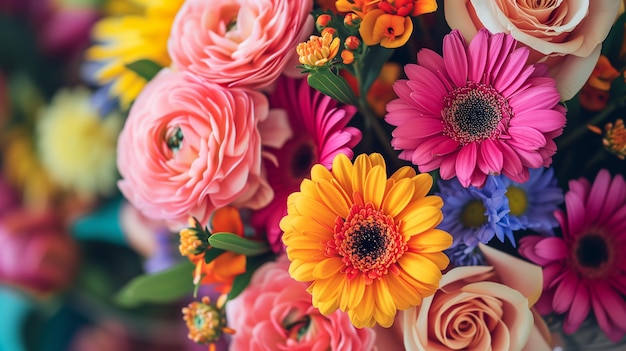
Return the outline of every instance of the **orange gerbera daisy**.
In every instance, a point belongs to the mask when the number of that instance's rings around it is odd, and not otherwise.
[[[434,293],[438,286],[442,271],[448,264],[450,259],[442,252],[452,244],[452,238],[448,233],[435,228],[442,220],[442,199],[437,196],[427,196],[434,182],[429,174],[417,174],[412,167],[401,167],[388,180],[385,162],[381,155],[375,154],[357,156],[353,166],[347,156],[340,154],[334,158],[331,171],[320,165],[315,165],[311,172],[311,179],[305,179],[301,185],[301,191],[291,194],[288,200],[288,213],[280,223],[288,257],[291,261],[290,274],[294,279],[311,283],[308,288],[314,305],[325,315],[338,309],[347,312],[355,327],[371,327],[377,323],[384,327],[390,327],[397,311],[420,305],[422,298]]]

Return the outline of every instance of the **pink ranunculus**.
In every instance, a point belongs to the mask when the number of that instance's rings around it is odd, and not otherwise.
[[[542,281],[541,268],[481,244],[481,249],[491,266],[473,266],[455,267],[443,275],[439,288],[435,294],[424,299],[422,305],[416,308],[404,311],[402,318],[405,346],[408,351],[479,350],[510,351],[520,350],[535,351],[551,350],[550,343],[550,335],[545,323],[532,308],[541,293]]]
[[[600,54],[601,44],[607,35],[618,13],[621,0],[592,0],[532,1],[500,0],[489,1],[479,0],[445,0],[444,6],[446,20],[451,28],[460,30],[466,40],[472,39],[483,26],[493,33],[510,33],[519,43],[529,47],[532,51],[528,63],[545,62],[550,68],[550,72],[557,81],[557,86],[563,100],[569,100],[580,90],[591,73]]]
[[[0,284],[4,283],[21,288],[38,295],[46,295],[57,292],[68,287],[71,283],[77,270],[79,259],[79,252],[78,247],[65,228],[59,216],[49,211],[42,212],[30,210],[20,207],[6,212],[0,219]]]
[[[227,303],[226,308],[228,324],[236,329],[230,344],[230,350],[245,350],[258,351],[262,350],[323,351],[357,350],[368,351],[374,348],[375,335],[373,330],[368,328],[355,328],[350,322],[348,315],[339,310],[324,317],[312,304],[312,297],[306,290],[307,284],[298,282],[291,278],[288,271],[289,263],[285,256],[281,256],[277,261],[264,264],[254,274],[250,284],[241,295]]]
[[[313,30],[314,23],[311,14],[313,0],[290,1],[279,0],[188,0],[184,4],[174,20],[168,44],[168,51],[176,68],[188,70],[215,83],[230,87],[263,88],[273,83],[284,70],[293,71],[297,62],[294,58],[296,45],[306,40]]]
[[[190,73],[163,69],[143,90],[132,107],[124,127],[119,136],[117,165],[123,179],[117,184],[130,203],[148,217],[166,221],[174,231],[186,226],[188,216],[195,216],[201,223],[206,224],[212,212],[217,208],[229,205],[254,209],[264,206],[272,199],[273,193],[265,178],[262,166],[262,136],[259,131],[259,123],[286,125],[275,122],[275,114],[270,114],[266,97],[258,92],[236,88],[228,89],[216,84],[203,81]],[[281,114],[276,114],[276,118],[287,118]]]

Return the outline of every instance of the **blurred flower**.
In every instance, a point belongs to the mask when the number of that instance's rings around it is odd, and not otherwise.
[[[118,169],[123,178],[117,185],[128,200],[148,217],[167,221],[177,232],[191,215],[205,225],[214,209],[228,205],[241,206],[256,209],[263,207],[271,201],[273,193],[266,179],[262,167],[261,147],[263,139],[261,123],[267,123],[266,130],[272,133],[270,138],[265,139],[274,146],[289,137],[290,133],[279,120],[286,117],[279,114],[268,114],[268,103],[266,97],[261,93],[239,89],[228,89],[212,83],[203,81],[188,73],[163,69],[146,87],[133,105],[118,141]]]
[[[280,219],[287,213],[287,196],[293,192],[298,191],[301,181],[309,176],[312,165],[320,163],[329,169],[335,156],[340,153],[347,155],[351,159],[353,155],[353,149],[361,139],[361,131],[347,125],[356,112],[356,107],[349,105],[340,105],[331,98],[310,87],[305,79],[292,79],[284,77],[278,80],[275,91],[269,97],[270,109],[283,109],[287,114],[293,135],[280,149],[268,147],[263,149],[272,156],[264,161],[267,171],[267,178],[275,194],[271,204],[255,212],[252,217],[252,224],[265,230],[270,244],[275,253],[285,249],[281,239],[282,233],[279,226]],[[275,158],[277,163],[271,161]]]
[[[0,217],[5,213],[11,210],[20,205],[20,200],[18,195],[11,185],[7,183],[5,179],[0,174]]]
[[[331,351],[350,350],[369,351],[373,349],[375,336],[374,330],[366,328],[360,329],[352,326],[347,314],[337,311],[323,316],[317,308],[311,305],[311,296],[307,291],[307,284],[293,280],[288,273],[289,262],[283,254],[276,262],[269,262],[260,267],[254,274],[249,286],[236,298],[228,302],[226,309],[227,319],[230,325],[236,328],[236,333],[232,336],[230,350],[327,350]]]
[[[336,8],[339,12],[346,13],[353,12],[362,18],[366,14],[370,11],[377,8],[378,0],[373,1],[367,0],[336,0],[335,4]]]
[[[443,58],[430,49],[422,49],[417,56],[419,65],[409,64],[404,67],[409,80],[398,80],[393,87],[399,97],[387,105],[386,122],[397,127],[392,133],[394,148],[403,150],[398,157],[418,165],[420,172],[428,172],[438,168],[442,179],[450,179],[456,176],[464,187],[473,186],[482,187],[489,174],[503,174],[521,184],[529,179],[528,168],[537,168],[550,165],[557,146],[552,139],[560,135],[565,124],[565,108],[559,104],[560,97],[552,79],[548,77],[543,65],[525,65],[528,52],[526,48],[515,48],[516,42],[511,35],[499,34],[493,35],[483,28],[467,47],[459,31],[453,31],[443,39]]]
[[[443,252],[450,258],[451,265],[456,266],[477,266],[485,264],[485,258],[482,253],[478,248],[478,244],[474,246],[469,246],[461,241],[456,244]]]
[[[377,8],[368,11],[363,15],[359,31],[364,43],[369,46],[380,44],[380,46],[388,48],[397,48],[405,44],[410,37],[413,31],[413,26],[412,17],[436,11],[437,5],[436,0],[397,0],[393,1],[385,0],[371,2],[376,4]]]
[[[393,85],[398,79],[402,72],[401,66],[395,62],[385,62],[382,67],[378,76],[371,86],[367,93],[366,99],[369,105],[377,116],[384,116],[386,112],[386,106],[389,102],[398,97],[393,89]],[[357,96],[360,94],[356,78],[346,70],[341,70],[340,73],[352,88]]]
[[[168,66],[171,62],[167,50],[167,41],[174,18],[184,0],[132,0],[133,4],[141,9],[138,13],[120,13],[101,19],[94,27],[92,36],[96,43],[86,51],[87,67],[86,65],[87,76],[106,89],[109,97],[118,98],[122,109],[127,110],[144,86],[147,81],[125,65],[144,59],[152,61],[163,67]]]
[[[541,268],[486,246],[481,247],[491,266],[457,267],[443,275],[439,288],[434,295],[425,298],[419,307],[402,312],[402,322],[406,351],[445,350],[484,350],[505,351],[524,350],[528,351],[553,350],[550,346],[550,335],[544,321],[537,315],[531,309],[541,293]]]
[[[372,326],[377,323],[388,328],[393,322],[396,312],[419,304],[423,297],[433,293],[441,277],[441,270],[447,267],[449,260],[441,251],[449,247],[453,238],[447,233],[435,228],[442,219],[442,200],[437,196],[426,196],[432,186],[432,177],[427,174],[416,175],[411,167],[401,167],[388,179],[384,160],[380,154],[359,155],[353,165],[346,155],[340,154],[334,158],[331,171],[321,165],[315,165],[311,171],[311,179],[303,180],[300,191],[290,195],[288,199],[288,213],[280,223],[288,257],[292,261],[289,272],[294,279],[310,283],[308,290],[313,296],[313,305],[326,315],[338,309],[347,312],[353,325],[359,328]]]
[[[444,217],[439,228],[452,234],[454,239],[452,247],[462,243],[467,247],[475,247],[480,243],[486,244],[495,236],[503,243],[507,237],[514,246],[515,243],[509,219],[510,208],[506,195],[506,188],[498,177],[490,176],[482,189],[472,186],[465,188],[455,179],[438,182],[440,194],[444,201],[443,209]]]
[[[474,0],[445,0],[444,5],[446,19],[451,29],[458,29],[468,41],[472,39],[480,28],[484,27],[493,33],[503,32],[509,34],[519,42],[532,50],[528,59],[528,63],[544,62],[550,67],[551,75],[557,82],[557,86],[563,100],[569,100],[579,91],[589,76],[600,54],[601,44],[606,37],[617,16],[621,0],[605,0],[583,1],[574,0],[530,2],[521,2],[514,0],[500,0],[493,2]]]
[[[72,281],[77,268],[79,251],[77,246],[70,235],[66,232],[58,216],[50,211],[35,211],[24,208],[16,208],[4,214],[0,219],[0,282],[21,288],[39,295],[46,295],[57,292],[68,287]]]
[[[19,193],[25,207],[35,209],[41,209],[49,207],[61,194],[60,188],[52,179],[43,166],[36,151],[35,142],[30,132],[23,126],[9,128],[2,150],[2,169],[7,183]]]
[[[68,57],[82,52],[89,44],[91,28],[97,20],[99,15],[95,6],[84,4],[65,4],[61,1],[49,0],[44,0],[50,10],[46,14],[45,19],[37,22],[38,32],[38,39],[40,47],[45,54],[64,57]]]
[[[613,80],[620,76],[620,73],[612,65],[606,56],[600,55],[595,67],[581,91],[579,95],[580,105],[587,110],[592,111],[600,111],[605,108],[610,98],[609,91]]]
[[[226,295],[222,295],[215,304],[211,304],[209,297],[204,297],[200,302],[196,301],[192,302],[182,310],[189,332],[188,338],[199,344],[209,344],[209,351],[216,351],[215,343],[221,338],[224,333],[231,334],[235,332],[226,326],[226,319],[224,307],[226,300]]]
[[[308,41],[297,44],[296,51],[299,56],[299,62],[306,67],[310,69],[314,69],[330,65],[337,54],[339,50],[340,38],[338,37],[333,38],[332,34],[328,32],[324,32],[321,37],[313,35],[310,36]]]
[[[521,239],[519,251],[522,256],[543,267],[544,292],[538,305],[543,315],[553,311],[560,314],[566,313],[563,328],[564,332],[569,334],[577,331],[592,309],[598,324],[610,339],[616,342],[626,335],[626,301],[623,294],[626,290],[626,226],[626,184],[622,175],[611,176],[607,169],[601,169],[592,184],[585,178],[569,181],[569,190],[565,195],[566,212],[558,210],[555,214],[560,224],[563,237],[528,236]]]
[[[626,156],[626,130],[623,119],[617,119],[614,124],[610,122],[605,125],[605,134],[602,140],[602,143],[606,150],[616,155],[619,159],[624,160]],[[602,130],[595,126],[587,126],[590,130],[598,134],[602,135]]]
[[[81,87],[70,89],[62,89],[57,91],[47,107],[43,108],[39,113],[36,128],[36,135],[37,151],[41,159],[42,164],[53,180],[63,188],[75,193],[80,197],[88,199],[95,198],[101,195],[111,195],[115,190],[115,183],[118,177],[116,167],[116,142],[123,123],[122,114],[112,113],[101,119],[96,109],[90,103],[91,94],[89,90]]]
[[[513,230],[531,229],[534,231],[545,234],[553,234],[552,228],[557,227],[558,223],[553,213],[564,201],[563,191],[559,188],[552,168],[529,169],[530,176],[528,181],[524,183],[518,183],[513,181],[502,175],[500,179],[507,190],[506,193],[510,210],[508,216],[511,222],[510,225]]]
[[[212,233],[221,232],[231,233],[244,237],[244,229],[238,209],[231,207],[224,207],[214,211],[211,221],[211,233],[194,218],[189,218],[189,227],[183,228],[180,232],[180,242],[179,249],[181,255],[188,257],[191,262],[196,266],[193,279],[194,285],[201,284],[215,284],[214,289],[222,293],[227,293],[231,290],[234,279],[239,275],[246,271],[246,256],[228,251],[220,254],[214,259],[208,263],[205,260],[205,255],[210,248],[209,243],[209,237]]]
[[[212,82],[226,86],[256,89],[266,87],[273,83],[284,70],[290,69],[297,72],[295,66],[287,66],[292,58],[297,59],[294,49],[298,43],[305,41],[314,28],[314,21],[310,13],[313,7],[313,0],[294,1],[272,0],[242,0],[235,2],[228,0],[187,0],[178,14],[172,27],[168,44],[168,51],[176,68],[190,71]]]

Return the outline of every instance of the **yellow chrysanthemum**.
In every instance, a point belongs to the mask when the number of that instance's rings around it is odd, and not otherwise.
[[[91,92],[85,88],[60,89],[48,105],[40,111],[36,127],[37,139],[37,148],[42,164],[54,181],[65,189],[75,192],[78,196],[88,199],[98,195],[107,195],[114,191],[117,178],[116,159],[116,149],[117,137],[123,125],[123,117],[116,112],[101,118],[95,108],[90,104]]]
[[[143,12],[139,14],[134,13],[123,15],[106,17],[94,25],[93,39],[98,43],[87,50],[86,55],[87,60],[103,62],[103,66],[95,72],[95,79],[102,85],[110,84],[109,95],[119,98],[121,109],[127,109],[145,85],[146,80],[125,66],[142,59],[153,61],[162,66],[169,66],[171,62],[167,50],[167,42],[172,24],[175,16],[184,1],[180,0],[133,0],[131,9],[138,7],[142,8]]]
[[[294,279],[311,283],[308,290],[312,295],[313,305],[326,315],[338,309],[347,312],[355,327],[370,327],[377,323],[387,328],[391,325],[397,312],[420,304],[423,298],[434,293],[438,286],[442,270],[447,267],[450,259],[442,252],[452,244],[451,234],[435,228],[442,220],[442,198],[433,195],[427,196],[434,182],[429,174],[416,174],[412,167],[402,167],[387,179],[385,162],[380,154],[359,155],[353,165],[345,155],[341,154],[334,159],[331,172],[321,165],[313,166],[311,178],[302,182],[300,192],[293,193],[288,199],[288,213],[280,223],[288,257],[291,261],[290,273]]]

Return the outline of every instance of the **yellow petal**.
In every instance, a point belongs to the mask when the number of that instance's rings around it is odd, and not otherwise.
[[[334,258],[330,258],[322,260],[317,264],[313,272],[314,279],[328,279],[337,274],[343,274],[339,273],[341,269],[345,268],[345,264],[338,258],[332,257]]]
[[[414,236],[408,241],[409,250],[418,253],[431,253],[440,252],[449,248],[452,244],[452,236],[448,233],[442,230],[434,228]]]
[[[375,290],[376,298],[376,302],[375,315],[374,317],[379,324],[384,327],[390,327],[393,322],[397,310],[394,303],[393,298],[389,290],[389,288],[385,279],[379,279],[374,281],[372,285],[374,286]]]
[[[395,183],[387,193],[384,199],[383,198],[382,209],[383,213],[387,214],[395,218],[407,205],[411,199],[414,191],[414,183],[410,179],[401,179]]]
[[[430,206],[425,206],[416,208],[409,212],[405,211],[395,219],[400,222],[400,230],[406,238],[416,235],[428,230],[432,229],[440,223],[443,218],[443,215],[440,209]],[[411,203],[407,208],[413,207]]]
[[[327,168],[319,164],[316,164],[312,167],[311,172],[311,181],[316,182],[323,179],[328,180],[332,179],[333,177],[329,170]]]
[[[398,263],[405,273],[417,281],[422,282],[428,285],[437,285],[441,278],[441,270],[435,263],[422,255],[410,252],[405,252],[402,257],[398,261]]]
[[[320,180],[317,184],[317,191],[320,196],[322,200],[335,215],[339,217],[346,217],[350,210],[351,204],[347,198],[345,193],[339,188],[335,184],[338,184],[335,182],[334,184],[330,182],[326,180]]]
[[[433,184],[433,178],[427,173],[422,173],[412,177],[412,181],[414,182],[415,188],[414,198],[421,198],[427,195],[432,188]]]
[[[298,281],[303,281],[305,282],[314,280],[313,273],[312,275],[314,269],[318,262],[314,261],[314,262],[305,261],[301,260],[293,260],[289,267],[289,273],[291,277]]]
[[[332,168],[332,172],[335,178],[339,185],[343,188],[346,193],[350,195],[353,191],[352,184],[352,179],[353,165],[347,157],[338,157],[336,156],[333,161]]]
[[[386,277],[391,295],[398,310],[404,310],[417,305],[421,304],[421,295],[416,287],[413,286],[399,275],[393,274],[388,274]]]
[[[398,181],[405,178],[411,178],[415,176],[416,174],[415,170],[411,167],[407,166],[403,166],[391,175],[390,179],[395,179],[393,180]]]
[[[371,202],[376,209],[380,209],[384,195],[385,195],[386,175],[384,168],[376,164],[370,171],[367,175],[364,185],[363,193],[365,202]]]

